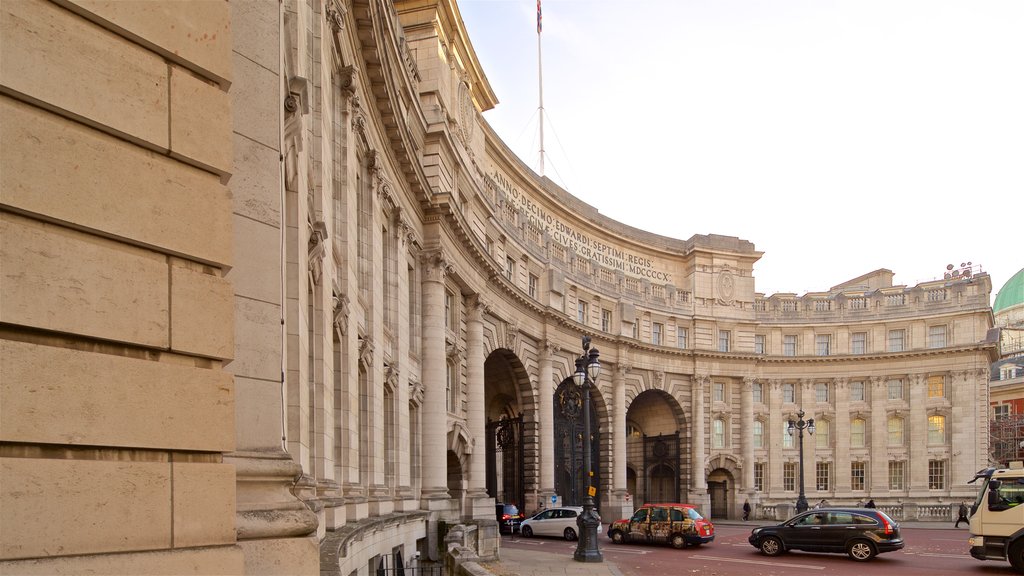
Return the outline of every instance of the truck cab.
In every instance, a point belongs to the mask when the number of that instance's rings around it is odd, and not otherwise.
[[[989,468],[978,472],[971,482],[982,481],[977,499],[971,508],[969,542],[971,554],[975,559],[1008,561],[1018,573],[1024,573],[1024,465],[1020,462],[1012,462],[1008,468]]]

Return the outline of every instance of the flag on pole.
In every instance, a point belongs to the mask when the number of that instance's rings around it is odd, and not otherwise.
[[[540,35],[542,28],[542,17],[541,4],[541,0],[537,0],[537,31]]]

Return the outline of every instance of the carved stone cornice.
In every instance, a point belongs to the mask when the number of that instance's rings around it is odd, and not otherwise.
[[[344,18],[347,13],[347,8],[341,0],[327,0],[325,8],[325,18],[333,33],[338,34],[344,30]]]

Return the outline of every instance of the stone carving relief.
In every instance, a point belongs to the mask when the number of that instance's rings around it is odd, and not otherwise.
[[[718,302],[723,305],[730,306],[735,302],[735,279],[731,270],[727,266],[719,273],[717,285],[718,298]]]
[[[323,261],[326,253],[326,242],[328,235],[326,224],[322,221],[318,220],[312,224],[309,236],[308,245],[308,263],[310,276],[311,280],[314,285],[320,285],[322,274]]]
[[[347,296],[343,295],[334,295],[333,320],[333,326],[339,337],[345,336],[347,331],[347,323],[349,315],[349,300]]]
[[[367,369],[373,366],[374,344],[372,338],[365,336],[360,336],[359,343],[359,362],[363,364]]]

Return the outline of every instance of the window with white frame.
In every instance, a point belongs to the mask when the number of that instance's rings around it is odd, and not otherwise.
[[[456,311],[454,301],[454,294],[450,291],[446,291],[444,303],[445,307],[445,315],[446,329],[450,330],[454,330],[456,325]]]
[[[506,267],[505,272],[507,280],[514,282],[515,280],[515,259],[507,255],[506,260]]]
[[[718,351],[723,352],[729,352],[731,344],[731,332],[727,330],[719,330],[719,338]]]
[[[830,421],[820,419],[816,422],[815,439],[815,444],[818,449],[826,450],[830,448],[830,442],[831,438],[830,431]]]
[[[887,352],[899,352],[904,350],[905,346],[905,330],[901,329],[888,331],[887,346]]]
[[[862,381],[854,381],[850,383],[850,401],[866,401],[865,388],[865,383]]]
[[[588,302],[581,300],[577,300],[577,321],[586,325],[588,317]]]
[[[888,468],[889,490],[904,490],[905,486],[905,461],[891,460],[888,463]]]
[[[760,420],[754,420],[752,429],[753,435],[753,446],[756,450],[764,447],[764,422]]]
[[[782,440],[782,447],[786,449],[791,449],[795,447],[795,431],[792,435],[789,430],[788,422],[783,421],[783,428],[781,436]]]
[[[943,490],[946,486],[946,462],[943,460],[929,460],[928,465],[928,488],[931,490]]]
[[[865,490],[866,470],[866,463],[862,461],[851,462],[851,489],[855,491],[861,491]]]
[[[850,444],[852,448],[862,448],[866,446],[866,421],[861,418],[856,418],[852,420],[851,419],[850,430],[851,439]]]
[[[783,356],[795,356],[797,348],[797,335],[783,335]]]
[[[446,365],[446,407],[448,412],[452,413],[456,412],[458,401],[458,392],[456,378],[456,370],[454,362],[449,360]]]
[[[754,489],[759,492],[764,492],[764,486],[765,470],[766,464],[763,462],[756,462],[754,466]]]
[[[752,383],[752,401],[755,403],[763,403],[764,399],[763,394],[763,386],[761,382],[757,381]]]
[[[715,418],[712,423],[712,448],[721,449],[725,447],[725,421],[719,418]]]
[[[533,274],[529,274],[528,279],[528,293],[530,297],[536,299],[538,295],[538,291],[539,277]]]
[[[941,375],[932,375],[927,378],[927,382],[928,398],[943,398],[945,395],[945,376]]]
[[[816,462],[815,472],[816,486],[816,491],[830,491],[831,467],[831,462]]]
[[[713,400],[717,402],[725,402],[725,382],[713,382]]]
[[[759,334],[755,335],[754,350],[756,354],[765,354],[765,336]]]
[[[825,334],[819,334],[815,336],[815,348],[817,356],[826,356],[830,355],[831,335]]]
[[[654,322],[652,325],[652,344],[657,345],[662,345],[663,343],[662,337],[663,339],[664,326],[662,323]]]
[[[795,491],[795,484],[797,465],[795,462],[784,462],[783,469],[783,491]]]
[[[791,383],[784,383],[782,386],[782,395],[784,403],[795,403],[795,386]]]
[[[816,402],[821,403],[826,403],[830,401],[830,393],[829,384],[824,382],[815,383],[815,394]]]
[[[942,348],[946,346],[946,326],[930,326],[928,333],[928,348]]]
[[[685,350],[688,346],[688,329],[684,327],[677,327],[677,347]]]
[[[946,443],[946,418],[942,415],[933,415],[928,417],[928,444],[933,445],[941,445]]]
[[[607,332],[612,332],[612,314],[611,310],[607,309],[601,309],[601,327],[602,331]]]
[[[1010,415],[1010,404],[1000,404],[993,407],[993,417],[996,419],[1005,418]]]
[[[850,353],[856,355],[862,355],[866,353],[866,333],[862,332],[852,333],[850,343]]]
[[[887,444],[890,446],[902,446],[904,443],[904,419],[896,416],[892,416],[887,419]]]
[[[890,379],[887,383],[887,398],[890,400],[899,400],[904,398],[904,383],[902,379]]]

